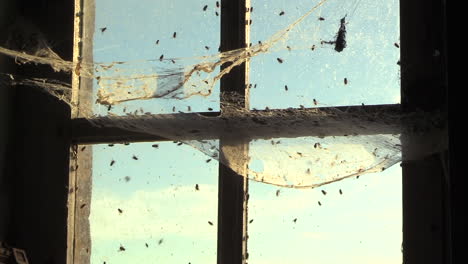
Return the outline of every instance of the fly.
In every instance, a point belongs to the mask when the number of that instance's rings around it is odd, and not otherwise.
[[[125,251],[125,249],[122,245],[119,247],[119,251]]]
[[[131,176],[125,176],[124,179],[126,182],[129,182],[131,178],[129,177]]]
[[[206,163],[208,163],[213,159],[208,159],[207,158]]]
[[[115,160],[113,160],[110,162],[110,166],[113,166],[115,164]]]
[[[215,15],[218,16],[219,16],[218,12],[215,12]]]
[[[210,221],[208,221],[208,224],[212,226],[213,226],[213,223]]]
[[[157,46],[159,44],[159,40],[158,39],[155,43]]]
[[[339,189],[339,190],[340,195],[344,194],[343,193],[341,189]]]
[[[398,48],[400,47],[398,43],[394,43],[394,45],[397,49]]]
[[[118,211],[120,214],[123,213],[123,210],[119,208],[118,207]]]
[[[145,246],[148,248],[149,247],[147,243],[145,243]]]
[[[279,16],[283,16],[285,13],[286,12],[282,11],[279,13]]]
[[[198,191],[199,191],[199,185],[197,183],[195,186],[195,190]]]
[[[87,204],[82,204],[80,207],[81,209],[85,207],[86,205]]]
[[[113,144],[108,144],[109,147],[113,147],[115,145]]]
[[[314,106],[315,105],[317,105],[318,104],[316,99],[313,99]]]
[[[180,142],[176,145],[179,146],[183,144],[184,143]]]
[[[152,147],[157,148],[160,146],[157,144],[153,144]]]
[[[191,111],[191,106],[188,106],[187,109],[189,111]]]
[[[176,109],[175,106],[173,106],[172,110],[174,113]]]
[[[216,1],[216,7],[219,8],[220,6],[219,1]]]
[[[312,51],[315,50],[315,45],[312,45],[311,49]]]
[[[254,219],[252,219],[248,221],[250,222],[248,223],[252,223],[254,220]]]
[[[206,48],[204,49],[209,50],[209,47],[207,46],[204,47]]]
[[[276,192],[276,196],[279,197],[280,191],[280,190],[279,188]]]
[[[279,63],[283,63],[283,59],[279,58],[277,58],[277,60]]]
[[[108,110],[109,112],[112,108],[112,105],[108,105]]]
[[[213,111],[213,109],[212,108],[208,108],[209,111]]]
[[[310,172],[310,168],[309,167],[306,171],[307,174],[310,174],[311,170]]]
[[[175,31],[173,34],[173,38],[176,38],[177,33]]]
[[[291,51],[291,47],[289,46],[285,47],[289,50],[287,51]]]
[[[322,194],[325,195],[328,193],[324,190],[321,190]]]
[[[133,154],[132,159],[137,160],[138,160],[138,157],[134,155]]]
[[[319,16],[319,21],[324,21],[325,19],[326,18],[320,17]]]
[[[162,61],[164,57],[163,53],[159,58],[160,61]]]
[[[163,242],[163,238],[162,238],[158,241],[158,245],[161,245]]]
[[[171,61],[174,65],[176,63],[175,60],[171,59]]]
[[[322,205],[320,201],[318,201],[318,205],[321,206]]]
[[[107,27],[102,27],[104,28],[100,28],[102,34],[103,33],[106,31]]]
[[[83,146],[81,149],[81,151],[84,151],[86,148],[86,146]]]
[[[348,82],[347,78],[344,78],[344,84],[347,85],[348,83]]]
[[[206,11],[208,7],[208,5],[206,5],[203,7],[203,11]]]
[[[297,218],[296,217],[293,221],[295,224],[297,222]]]

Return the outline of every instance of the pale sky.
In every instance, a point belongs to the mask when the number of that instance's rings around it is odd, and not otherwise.
[[[92,263],[216,263],[218,163],[192,147],[165,141],[154,148],[151,143],[108,146],[99,144],[93,148],[93,186],[91,212]],[[398,65],[399,50],[393,44],[398,41],[398,0],[331,0],[291,32],[287,40],[278,44],[277,51],[251,59],[251,82],[258,85],[251,92],[251,108],[312,107],[315,98],[321,106],[399,103],[399,90]],[[249,227],[249,264],[304,263],[401,263],[402,221],[401,167],[397,164],[381,173],[364,175],[358,179],[352,178],[320,188],[309,190],[281,188],[277,197],[277,187],[253,181],[250,186],[249,218],[253,220]],[[215,54],[219,44],[219,10],[213,1],[198,0],[144,1],[131,2],[127,1],[96,0],[96,28],[94,44],[94,59],[100,62],[149,60],[158,58],[162,53],[167,58],[183,58]],[[301,0],[293,2],[278,0],[251,0],[253,6],[251,39],[254,45],[260,40],[264,41],[312,8],[319,1]],[[188,100],[150,100],[142,102],[132,102],[113,108],[112,113],[121,114],[124,106],[130,111],[142,108],[153,113],[169,113],[174,106],[179,111],[204,111],[208,108],[219,109],[219,92],[207,98],[192,98]],[[341,53],[335,52],[332,46],[320,45],[320,40],[332,40],[339,26],[339,20],[346,15],[348,47]],[[179,64],[165,63],[150,70],[175,67]],[[143,71],[150,64],[135,62],[135,69]],[[103,114],[107,112],[104,106],[96,109],[96,113]],[[281,65],[275,58],[281,58],[285,61]],[[315,43],[317,48],[313,51],[309,48]],[[343,83],[344,78],[348,79],[348,85]],[[126,251],[118,251],[121,245]],[[98,30],[105,27],[105,33]]]

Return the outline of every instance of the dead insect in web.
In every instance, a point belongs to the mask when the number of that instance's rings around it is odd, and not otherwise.
[[[280,191],[280,190],[279,188],[276,192],[276,196],[279,197]]]
[[[203,7],[203,11],[206,11],[208,7],[208,5],[206,5]]]
[[[277,60],[279,63],[283,63],[283,59],[279,58],[277,58]]]
[[[320,201],[318,201],[318,205],[321,206],[322,205]]]
[[[149,247],[147,243],[145,243],[145,246],[148,248]]]
[[[173,38],[176,38],[177,34],[175,31],[173,34]]]
[[[198,191],[199,191],[199,185],[197,183],[195,186],[195,190]]]
[[[339,190],[340,195],[344,194],[343,193],[341,189],[339,189]]]
[[[113,166],[115,164],[115,160],[113,160],[110,162],[110,166]]]
[[[318,20],[320,21],[324,21],[326,19],[322,17],[319,17]]]
[[[216,7],[219,8],[220,6],[219,1],[216,1]]]
[[[134,155],[133,154],[132,159],[137,160],[138,160],[138,157]]]
[[[107,29],[107,27],[102,27],[104,28],[100,28],[101,33],[104,33]]]
[[[123,210],[119,208],[118,207],[118,211],[120,214],[123,213]]]
[[[120,244],[119,251],[125,251],[126,249],[121,245]]]
[[[347,78],[344,78],[344,84],[347,85],[348,83],[348,82]]]
[[[340,20],[340,26],[335,43],[335,51],[340,52],[346,47],[346,24],[345,20],[346,16]]]
[[[317,105],[318,104],[316,99],[313,99],[314,106],[315,105]]]
[[[157,148],[160,146],[157,144],[153,144],[152,147]]]
[[[162,238],[158,241],[158,245],[161,245],[163,242],[163,238]]]
[[[279,14],[279,16],[281,16],[285,14],[284,10],[283,12],[282,10]]]
[[[87,204],[82,204],[80,207],[81,209],[85,207],[86,205]]]
[[[213,109],[212,108],[208,108],[209,111],[213,111]]]
[[[213,223],[210,221],[208,221],[208,224],[212,226],[213,226]]]
[[[218,12],[215,12],[215,15],[218,16],[219,16]]]
[[[325,195],[328,193],[324,190],[321,190],[322,194]]]
[[[159,40],[158,39],[155,43],[157,46],[159,44]]]
[[[252,223],[254,220],[254,219],[252,219],[248,221],[250,222],[248,223]]]
[[[400,47],[398,43],[394,43],[394,45],[397,49],[398,48]]]

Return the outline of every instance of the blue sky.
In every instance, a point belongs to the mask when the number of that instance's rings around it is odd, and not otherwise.
[[[92,263],[216,263],[217,182],[218,163],[192,147],[165,141],[154,148],[150,142],[116,146],[99,145],[93,146],[93,196],[91,211]],[[399,81],[397,64],[399,50],[392,44],[398,41],[398,1],[349,0],[345,1],[330,0],[294,30],[268,54],[259,55],[251,60],[251,83],[258,85],[251,90],[251,108],[312,107],[315,98],[321,106],[399,103]],[[249,226],[249,263],[319,263],[401,263],[401,167],[396,165],[381,173],[365,175],[313,190],[302,190],[282,188],[276,197],[278,187],[252,182],[250,188],[249,217],[254,220]],[[127,70],[138,73],[182,66],[199,59],[192,58],[216,53],[219,43],[219,16],[215,16],[215,1],[187,0],[157,1],[122,1],[96,0],[96,29],[94,43],[94,57],[96,62],[131,61]],[[294,3],[277,0],[253,0],[251,42],[264,41],[312,8],[319,1],[299,0]],[[114,107],[111,112],[122,115],[124,106],[129,112],[140,108],[153,113],[170,113],[175,106],[180,111],[204,111],[208,108],[219,109],[219,92],[207,98],[193,97],[187,100],[161,100],[135,101]],[[320,45],[320,40],[332,40],[339,26],[339,20],[347,14],[348,46],[342,53],[335,52],[332,46]],[[161,54],[166,58],[175,58],[177,64],[167,61],[152,63],[147,60],[158,59]],[[96,114],[106,114],[107,107],[95,107]],[[285,60],[281,65],[275,60],[279,57]],[[349,80],[347,86],[342,82],[345,77]],[[121,244],[127,250],[118,252]],[[325,17],[325,21],[318,21],[319,16]],[[315,44],[317,48],[313,51],[309,48]]]

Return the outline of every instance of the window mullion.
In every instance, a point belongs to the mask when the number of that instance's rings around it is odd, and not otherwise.
[[[221,135],[220,144],[219,187],[218,218],[218,264],[239,264],[245,262],[247,251],[246,241],[247,231],[247,195],[248,180],[238,174],[245,174],[248,163],[248,140],[240,138],[227,138]],[[221,0],[221,48],[222,52],[246,47],[249,40],[248,31],[246,23],[248,16],[246,9],[251,0]],[[220,83],[221,95],[221,112],[226,115],[229,110],[226,105],[234,105],[239,108],[249,110],[248,81],[248,62],[233,68],[229,74],[223,76]],[[223,94],[229,94],[234,96],[223,96]],[[237,171],[231,170],[235,167]]]

